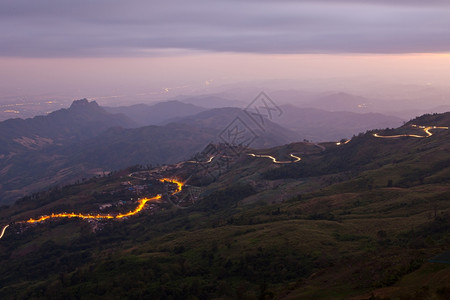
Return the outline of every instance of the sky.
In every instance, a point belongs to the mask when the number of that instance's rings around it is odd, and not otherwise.
[[[286,79],[301,80],[313,78],[369,78],[408,84],[446,85],[450,74],[450,2],[435,0],[316,0],[312,1],[226,0],[153,1],[149,0],[126,1],[112,0],[1,0],[0,5],[0,98],[4,95],[65,93],[71,96],[111,95],[146,91],[163,91],[188,86],[207,87],[213,82],[217,84],[266,79]]]

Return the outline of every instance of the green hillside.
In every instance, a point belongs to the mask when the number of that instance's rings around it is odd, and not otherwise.
[[[55,188],[23,198],[13,205],[0,208],[0,227],[10,224],[0,242],[0,294],[3,299],[331,299],[448,299],[450,295],[450,264],[429,262],[432,258],[450,250],[450,130],[434,129],[430,137],[376,138],[375,133],[385,136],[403,134],[426,135],[424,131],[410,125],[449,126],[450,113],[423,116],[397,129],[369,132],[359,135],[346,144],[326,143],[318,145],[310,143],[296,143],[270,149],[256,150],[230,146],[225,144],[211,145],[187,162],[148,170],[137,166],[60,188]],[[144,211],[123,220],[84,220],[77,218],[55,218],[36,224],[19,223],[25,220],[55,213],[70,212],[114,215],[132,210],[136,205],[136,199],[162,194],[161,201],[151,202]],[[182,192],[174,193],[174,185],[160,182],[161,177],[176,178],[185,182]],[[299,162],[295,162],[291,154],[302,158]]]

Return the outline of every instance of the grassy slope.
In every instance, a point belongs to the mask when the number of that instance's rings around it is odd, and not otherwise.
[[[281,158],[290,152],[301,153],[304,160],[296,166],[275,166],[267,159],[243,156],[216,182],[205,187],[213,192],[188,210],[178,210],[162,205],[163,210],[151,216],[142,214],[123,222],[105,223],[103,230],[93,234],[86,222],[71,220],[48,222],[27,230],[21,235],[10,234],[0,241],[1,285],[0,293],[6,296],[70,298],[84,297],[113,298],[184,298],[187,294],[203,298],[257,298],[262,296],[292,299],[363,299],[389,297],[393,299],[443,299],[448,298],[450,269],[447,265],[427,263],[428,259],[447,250],[450,243],[449,232],[450,185],[449,180],[449,132],[440,132],[428,139],[381,140],[365,135],[342,147],[332,147],[322,153],[299,143],[266,151]],[[70,204],[74,209],[89,210],[92,206],[92,193],[110,190],[123,179],[124,173],[66,188],[48,204],[43,203],[52,195],[46,195],[38,206],[26,201],[0,211],[3,224],[8,216],[14,220],[37,215]]]

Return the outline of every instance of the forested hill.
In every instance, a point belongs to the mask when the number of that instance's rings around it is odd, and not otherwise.
[[[450,133],[447,127],[448,114],[423,116],[394,130],[370,131],[349,141],[316,144],[304,142],[263,149],[254,149],[224,144],[213,144],[184,162],[148,169],[144,166],[136,166],[105,176],[99,176],[79,183],[34,194],[0,209],[0,229],[9,224],[0,242],[0,294],[3,298],[36,299],[81,297],[92,298],[221,299],[448,299],[450,295],[448,254],[450,237]],[[147,202],[139,212],[134,212],[144,197],[156,197],[154,201]],[[126,213],[130,216],[123,218],[116,217]]]

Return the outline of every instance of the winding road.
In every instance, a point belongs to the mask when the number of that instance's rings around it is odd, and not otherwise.
[[[215,156],[212,156],[209,158],[210,159],[204,162],[191,160],[189,161],[187,161],[187,163],[191,163],[204,164],[211,163]]]
[[[70,218],[93,219],[120,219],[135,215],[144,209],[145,205],[149,202],[159,200],[163,197],[159,194],[149,198],[145,198],[138,200],[139,204],[135,209],[126,213],[122,213],[115,215],[86,214],[78,213],[53,213],[50,215],[44,215],[37,219],[30,218],[29,220],[16,222],[19,223],[38,223],[53,218]],[[440,129],[448,130],[448,127],[428,126],[411,125],[414,128],[422,129],[426,135],[405,134],[385,136],[377,133],[373,134],[374,137],[381,138],[394,138],[405,137],[426,138],[431,136],[434,134],[429,130]],[[274,164],[285,164],[300,162],[302,158],[291,153],[290,156],[295,160],[287,161],[279,161],[274,157],[270,155],[264,155],[249,153],[249,156],[260,158],[270,158]],[[158,181],[172,183],[177,185],[177,189],[170,195],[175,195],[181,191],[185,183],[175,179],[169,178],[163,178]],[[211,156],[206,162],[192,161],[187,161],[191,163],[211,163],[215,156]],[[0,235],[0,239],[4,236],[5,232],[9,225],[4,226]],[[343,143],[339,142],[335,145],[341,145],[349,143],[352,140],[348,140]]]
[[[426,134],[425,136],[421,135],[409,134],[393,135],[387,136],[380,135],[377,133],[373,134],[374,137],[381,138],[391,138],[408,137],[421,138],[425,138],[429,137],[433,135],[434,134],[430,132],[430,130],[437,129],[444,129],[448,130],[448,127],[428,126],[424,126],[412,125],[413,129],[414,128],[422,129]]]
[[[138,200],[139,204],[135,209],[126,213],[118,214],[114,216],[110,215],[102,215],[98,214],[96,215],[76,213],[61,213],[41,216],[40,218],[36,219],[31,218],[26,221],[20,221],[16,223],[39,223],[51,218],[70,218],[93,219],[121,219],[127,217],[132,216],[142,211],[146,204],[151,201],[155,201],[160,199],[163,197],[159,194],[155,196],[150,198],[145,198]],[[170,194],[173,195],[179,193],[184,185],[184,182],[179,181],[175,179],[168,178],[164,178],[159,180],[161,182],[165,182],[172,183],[177,185],[177,189]],[[3,230],[3,233],[6,228],[6,226]]]
[[[437,126],[426,126],[412,125],[413,129],[414,128],[422,129],[426,135],[405,134],[397,135],[384,136],[377,133],[373,134],[374,137],[381,138],[392,138],[407,137],[424,138],[432,136],[434,134],[429,130],[440,129],[444,129],[448,131],[449,127]],[[290,161],[279,161],[274,157],[270,155],[260,155],[252,153],[247,154],[252,157],[267,158],[271,159],[273,163],[280,164],[284,164],[300,162],[301,158],[293,154],[289,155],[296,160]],[[350,142],[352,140],[350,139],[343,142],[337,142],[336,144],[337,146],[344,145]],[[316,144],[317,146],[325,148],[325,147]],[[211,159],[207,162],[211,162],[212,158]]]
[[[268,155],[259,155],[252,153],[251,153],[247,155],[254,157],[259,157],[268,158],[272,160],[274,162],[272,163],[281,164],[295,163],[300,161],[301,159],[301,158],[293,154],[290,154],[291,157],[295,159],[296,160],[290,161],[278,161],[275,157]]]

